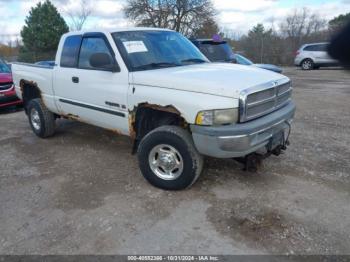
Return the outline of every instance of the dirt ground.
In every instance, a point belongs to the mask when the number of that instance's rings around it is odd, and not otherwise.
[[[178,192],[167,192],[152,187],[144,180],[139,171],[136,157],[131,155],[131,144],[129,139],[98,128],[66,120],[59,120],[56,136],[46,140],[39,139],[33,134],[23,111],[18,112],[2,111],[0,121],[0,254],[350,254],[350,73],[337,69],[324,69],[308,72],[286,67],[284,73],[294,81],[294,98],[297,105],[297,112],[291,136],[291,145],[284,155],[277,157],[273,156],[265,160],[261,169],[256,173],[243,172],[241,165],[233,160],[206,159],[204,172],[198,181],[191,189]]]

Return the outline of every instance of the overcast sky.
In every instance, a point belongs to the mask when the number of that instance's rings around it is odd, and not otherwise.
[[[311,11],[319,14],[326,19],[330,19],[340,14],[350,12],[350,0],[213,0],[214,5],[218,11],[217,17],[220,27],[230,29],[240,34],[247,32],[253,26],[258,23],[264,23],[268,28],[273,20],[276,26],[289,13],[295,8],[308,7]],[[84,28],[111,28],[132,26],[131,22],[126,20],[123,15],[122,10],[124,4],[124,0],[86,0],[93,3],[93,15]],[[0,21],[0,34],[19,34],[24,22],[25,17],[32,6],[41,0],[0,0],[0,12],[1,16]],[[69,25],[69,21],[65,12],[79,9],[78,0],[52,0],[64,17]]]

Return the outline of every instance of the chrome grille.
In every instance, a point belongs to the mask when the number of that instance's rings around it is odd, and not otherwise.
[[[0,90],[3,90],[1,91],[6,90],[7,90],[11,88],[13,84],[12,82],[8,82],[4,83],[0,83]]]
[[[241,93],[240,102],[240,122],[245,122],[267,114],[278,109],[283,106],[289,102],[291,98],[292,92],[291,82],[282,81],[275,81],[267,83],[263,85],[246,90]]]

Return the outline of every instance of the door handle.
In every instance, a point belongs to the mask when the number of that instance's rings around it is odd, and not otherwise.
[[[79,83],[79,77],[72,77],[72,82],[75,83]]]

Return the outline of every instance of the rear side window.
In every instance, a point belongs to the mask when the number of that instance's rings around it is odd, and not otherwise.
[[[320,44],[318,45],[311,45],[304,48],[304,51],[327,51],[327,48],[328,44]]]
[[[306,46],[304,49],[304,51],[315,51],[314,48],[316,46],[312,45],[310,46]]]
[[[65,39],[64,45],[62,51],[60,65],[62,67],[74,68],[77,67],[78,56],[81,43],[82,36],[78,35],[74,35],[76,36],[70,36]]]
[[[328,44],[320,44],[319,46],[318,44],[315,51],[323,51],[321,52],[327,51]]]
[[[103,38],[99,37],[85,37],[83,40],[81,47],[79,59],[79,68],[84,69],[96,69],[90,63],[90,56],[96,53],[104,53],[109,55],[112,61],[112,56],[110,50],[107,45],[105,40]]]

